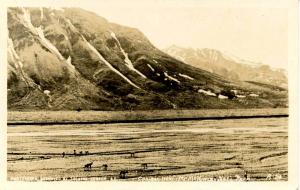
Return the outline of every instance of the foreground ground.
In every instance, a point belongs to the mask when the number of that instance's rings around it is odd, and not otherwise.
[[[8,126],[8,180],[119,180],[120,171],[128,170],[127,180],[198,180],[243,180],[247,177],[249,181],[272,180],[287,180],[287,144],[288,138],[287,133],[288,125],[287,118],[258,118],[252,119],[187,121],[181,122],[138,123],[116,124],[70,125],[40,126],[25,125],[21,126]],[[83,165],[93,161],[92,169],[85,172]],[[103,163],[108,165],[107,172],[104,168]],[[147,168],[144,169],[143,163],[147,163]],[[84,155],[78,155],[82,150]],[[63,152],[67,154],[63,157]],[[89,152],[86,156],[85,151]],[[76,155],[73,154],[76,149]]]

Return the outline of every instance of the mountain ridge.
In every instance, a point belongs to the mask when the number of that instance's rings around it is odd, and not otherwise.
[[[200,48],[184,48],[174,45],[172,45],[162,50],[172,56],[181,60],[191,65],[208,71],[212,73],[215,73],[229,79],[245,81],[251,81],[277,85],[281,87],[287,88],[287,75],[285,69],[278,69],[272,68],[268,65],[261,63],[246,60],[219,50],[206,48],[198,49]]]
[[[286,106],[286,91],[278,88],[278,93],[266,86],[261,86],[256,84],[231,81],[220,76],[189,65],[172,57],[158,49],[137,29],[108,22],[107,20],[91,12],[76,8],[53,9],[45,8],[14,7],[8,9],[8,105],[8,109],[29,109],[74,110],[79,109],[93,110],[170,109],[237,108]],[[237,93],[247,98],[238,98]],[[260,97],[251,97],[250,94],[256,94]]]

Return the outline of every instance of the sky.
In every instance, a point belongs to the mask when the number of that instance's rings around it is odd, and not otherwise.
[[[86,4],[80,7],[96,13],[100,16],[104,17],[109,21],[128,26],[137,28],[144,33],[155,46],[161,49],[165,48],[174,44],[175,45],[187,48],[212,48],[238,57],[247,60],[270,65],[276,68],[283,68],[287,69],[288,55],[288,15],[287,9],[278,7],[258,6],[211,6],[200,2],[202,1],[173,1],[174,3],[169,3],[172,1],[135,1],[134,3],[120,3],[120,1],[101,2],[94,4]]]

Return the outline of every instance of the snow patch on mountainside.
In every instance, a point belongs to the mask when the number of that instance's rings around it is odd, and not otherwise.
[[[59,59],[60,60],[64,60],[64,58],[60,53],[56,47],[47,39],[45,38],[44,33],[42,29],[42,26],[40,26],[36,28],[37,33],[41,40],[43,45],[51,52],[56,55]]]
[[[71,19],[66,19],[66,20],[69,25],[71,29],[72,30],[78,32],[77,28],[74,26],[70,20]]]
[[[204,51],[200,51],[201,56],[206,58],[207,57],[207,53],[206,55]]]
[[[82,38],[91,50],[97,55],[100,60],[104,63],[113,71],[120,76],[125,80],[131,85],[135,87],[136,88],[140,89],[140,87],[139,87],[135,84],[129,79],[116,69],[102,56],[94,46],[87,41],[83,35],[81,35]]]
[[[199,89],[198,92],[201,93],[202,93],[209,96],[215,96],[217,95],[209,90],[208,91],[201,89]]]
[[[10,56],[14,63],[16,68],[18,68],[22,69],[23,65],[22,62],[21,62],[19,57],[14,48],[13,42],[11,38],[9,38],[8,41],[8,55]]]
[[[167,74],[169,73],[165,72],[164,73],[165,77],[166,77],[171,80],[175,81],[175,82],[179,83],[181,82],[177,79]]]
[[[173,109],[177,109],[177,105],[173,103],[171,103]]]
[[[38,40],[39,38],[40,43],[52,53],[57,56],[59,60],[62,61],[66,62],[69,67],[70,65],[70,68],[74,69],[74,67],[71,63],[71,61],[66,61],[64,57],[61,54],[57,48],[44,36],[44,32],[42,28],[42,26],[36,27],[34,27],[31,21],[30,15],[29,11],[28,11],[24,8],[22,8],[23,14],[24,26],[28,28],[31,32],[39,37]]]
[[[63,8],[59,7],[50,7],[50,10],[55,10],[65,12],[65,10]]]
[[[65,40],[68,41],[69,41],[69,39],[65,34],[64,36]]]
[[[232,89],[234,90],[229,90],[232,92],[236,95],[238,92],[238,90]]]
[[[246,96],[244,95],[235,95],[239,98],[246,98]]]
[[[52,107],[50,103],[52,102],[52,98],[50,94],[50,91],[48,90],[44,90],[43,92],[47,97],[48,100],[47,101],[48,107],[51,108]]]
[[[75,69],[74,65],[73,65],[71,60],[71,56],[70,55],[66,61],[67,64],[73,69]]]
[[[105,59],[92,44],[89,43],[81,33],[80,35],[83,40],[92,51],[93,52],[97,55],[97,57],[113,71],[120,76],[131,85],[136,88],[140,89],[140,87],[135,84],[129,79],[119,71],[116,69],[106,60]],[[72,30],[79,33],[79,32],[75,26],[72,23],[69,19],[66,19],[67,22]],[[101,69],[100,69],[93,74],[93,78],[96,79],[96,75],[103,70]]]
[[[19,72],[20,73],[22,78],[25,83],[26,83],[27,87],[29,87],[31,83],[26,76],[24,71],[23,70],[23,64],[20,58],[14,48],[13,42],[11,38],[8,37],[8,56],[10,57],[16,68]]]
[[[177,55],[173,57],[175,57],[175,58],[183,62],[185,62],[185,59],[181,56]]]
[[[254,68],[258,67],[262,65],[263,64],[259,63],[253,61],[247,60],[240,58],[237,56],[236,56],[233,54],[226,51],[223,51],[222,54],[225,59],[236,62],[237,63],[241,63],[249,66],[253,68]]]
[[[179,77],[180,76],[187,79],[192,80],[193,80],[195,79],[187,75],[179,73]]]
[[[248,95],[251,97],[259,97],[259,95],[252,93]]]
[[[111,36],[115,39],[118,45],[118,46],[120,49],[125,58],[124,60],[126,64],[125,65],[131,70],[135,72],[141,76],[141,77],[146,78],[147,78],[146,76],[141,73],[141,72],[134,68],[134,67],[131,61],[128,57],[128,54],[125,52],[120,43],[114,32],[111,32]]]
[[[148,67],[154,72],[155,72],[154,68],[149,64],[147,64]]]
[[[220,94],[218,96],[219,99],[228,99],[228,97]]]
[[[103,71],[103,68],[101,68],[97,70],[93,75],[94,80],[97,80],[96,76],[101,72]]]
[[[38,35],[36,30],[34,26],[32,25],[29,11],[22,7],[23,15],[23,25],[29,29],[32,33]]]

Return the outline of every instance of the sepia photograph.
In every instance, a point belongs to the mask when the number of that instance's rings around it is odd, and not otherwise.
[[[295,92],[292,68],[296,68],[298,59],[291,59],[290,38],[291,30],[289,7],[281,4],[262,3],[225,6],[221,3],[210,6],[203,1],[171,1],[167,0],[123,1],[89,1],[76,4],[22,4],[8,5],[5,10],[6,60],[5,73],[7,122],[6,135],[6,180],[10,182],[78,182],[82,181],[95,182],[104,181],[112,183],[123,182],[287,182],[295,176],[290,173],[290,135],[289,131],[298,127],[291,124],[291,107],[298,105],[291,93]]]

